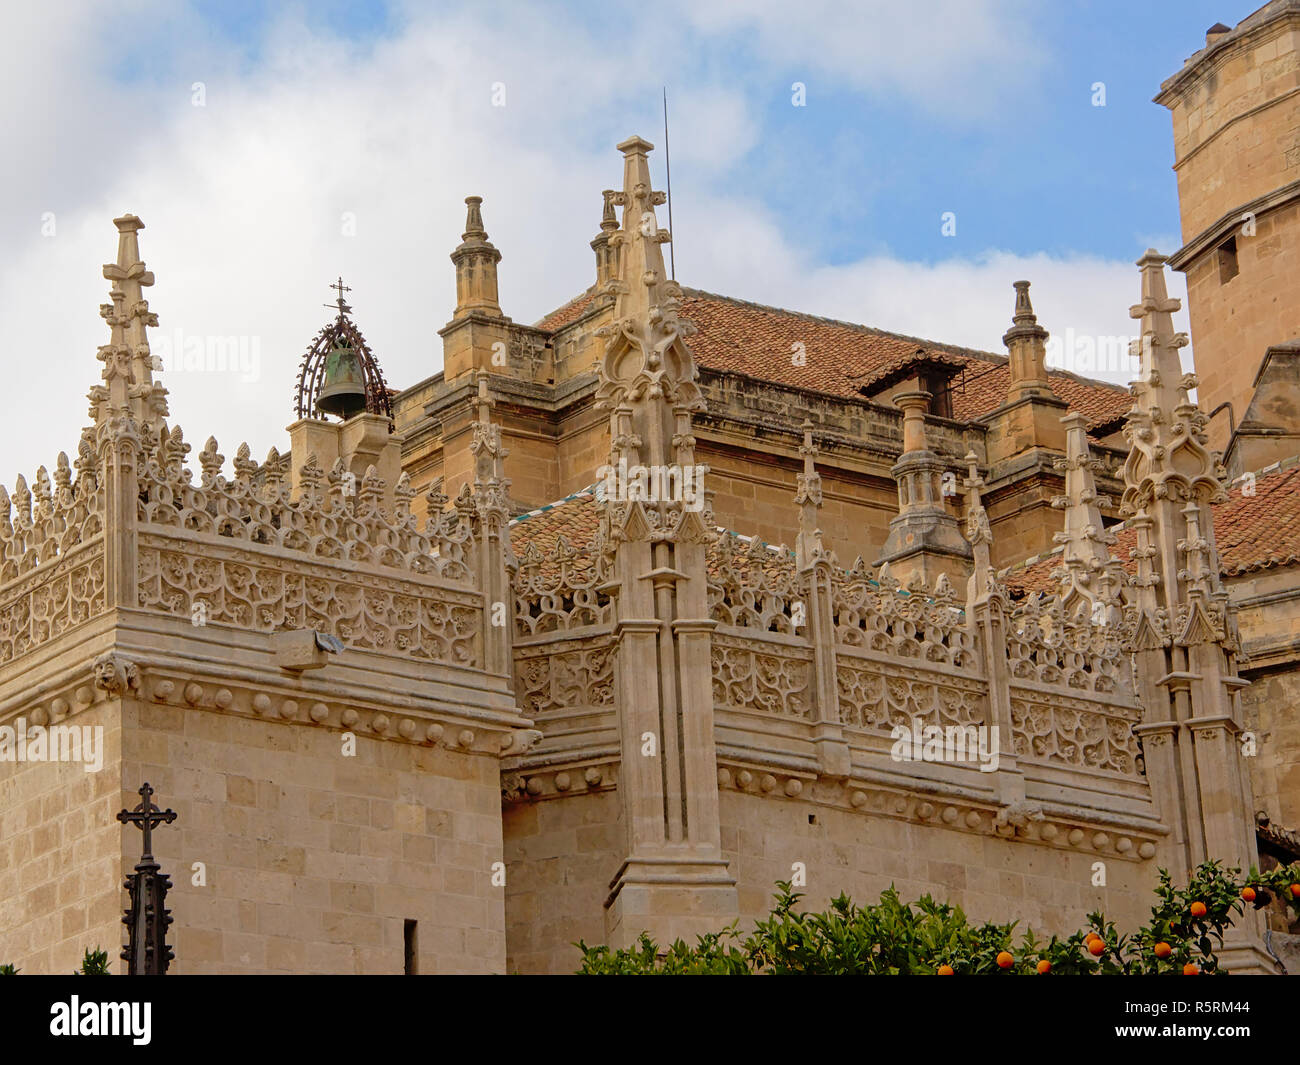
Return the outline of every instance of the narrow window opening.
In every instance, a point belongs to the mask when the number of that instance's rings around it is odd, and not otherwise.
[[[407,918],[404,922],[404,975],[418,975],[418,951],[417,947],[418,937],[417,933],[418,921]]]
[[[1226,283],[1239,274],[1236,240],[1234,235],[1218,247],[1219,270],[1221,283]]]
[[[935,416],[951,419],[953,415],[951,392],[949,381],[943,376],[939,374],[929,374],[922,379],[922,387],[931,393],[930,413]]]

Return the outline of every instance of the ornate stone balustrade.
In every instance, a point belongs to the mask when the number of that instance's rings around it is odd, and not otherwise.
[[[833,600],[836,642],[847,647],[861,648],[896,658],[909,659],[967,669],[973,665],[975,638],[965,621],[963,612],[947,580],[942,577],[931,595],[919,584],[902,593],[898,582],[889,576],[886,566],[875,580],[859,557],[852,569],[835,582]]]
[[[548,713],[596,708],[612,709],[614,704],[613,641],[611,636],[585,636],[581,639],[553,639],[517,646],[515,655],[516,695],[523,714],[532,719],[543,719]]]
[[[811,647],[758,637],[755,633],[720,630],[715,635],[711,650],[714,700],[717,706],[799,720],[810,720],[812,713],[811,687],[813,668],[813,652]]]
[[[545,555],[530,541],[519,559],[519,567],[513,582],[515,598],[514,619],[518,638],[563,633],[593,625],[611,625],[614,617],[613,600],[601,587],[607,579],[602,571],[598,547],[582,552],[575,551],[561,535],[552,551]]]
[[[16,480],[13,496],[0,486],[0,665],[21,656],[107,610],[105,563],[103,541],[104,507],[89,443],[83,443],[75,485],[66,453],[59,454],[52,481],[45,467],[39,468],[31,490],[21,474]]]
[[[1027,599],[1010,615],[1006,647],[1011,687],[1010,704],[1016,755],[1026,762],[1093,772],[1112,773],[1138,781],[1144,776],[1141,749],[1131,727],[1141,721],[1141,710],[1133,693],[1131,657],[1120,648],[1121,632],[1094,622],[1087,610],[1067,612],[1058,596],[1047,600],[1037,594]]]
[[[300,493],[291,499],[289,486],[281,479],[279,454],[273,449],[262,469],[250,459],[247,445],[241,445],[233,462],[235,478],[228,480],[220,474],[224,460],[211,437],[198,457],[202,472],[199,484],[192,484],[190,472],[181,465],[189,448],[176,428],[154,448],[139,477],[140,499],[137,517],[142,526],[166,527],[186,532],[211,534],[250,545],[288,551],[326,561],[352,564],[469,584],[474,578],[467,562],[469,537],[467,522],[458,515],[447,516],[441,506],[431,507],[432,520],[423,532],[409,507],[413,494],[405,474],[394,487],[395,511],[387,515],[380,506],[386,485],[371,471],[360,480],[345,470],[341,459],[327,475],[311,457],[299,473]],[[466,508],[466,500],[458,500],[458,509]],[[253,480],[260,471],[260,486]]]
[[[7,663],[32,651],[107,610],[103,536],[96,536],[26,571],[24,575],[0,585],[0,664]]]
[[[474,668],[482,667],[482,596],[474,588],[474,575],[467,561],[472,541],[464,514],[446,514],[438,499],[422,532],[410,510],[411,491],[405,474],[395,487],[392,514],[382,510],[384,484],[371,470],[359,483],[338,464],[328,475],[310,458],[299,474],[299,493],[292,499],[274,450],[260,469],[242,444],[233,462],[234,478],[228,481],[220,472],[224,460],[211,437],[198,457],[203,474],[196,485],[182,464],[188,449],[178,428],[159,440],[140,472],[137,516],[138,606],[184,617],[196,624],[226,624],[263,631],[312,628],[338,636],[348,647]]]

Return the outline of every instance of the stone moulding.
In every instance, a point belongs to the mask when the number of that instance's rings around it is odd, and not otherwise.
[[[494,756],[512,752],[517,743],[531,743],[537,734],[516,740],[518,720],[494,720],[475,714],[458,713],[451,708],[398,706],[349,698],[299,687],[240,684],[226,680],[187,677],[184,673],[150,669],[144,682],[144,700],[158,704],[225,713],[236,716],[350,732],[378,739],[428,746],[436,746]]]
[[[561,760],[544,766],[523,766],[503,771],[501,788],[503,803],[510,804],[556,799],[603,791],[612,791],[618,787],[619,764],[617,756],[607,753],[589,758]]]
[[[1101,857],[1132,861],[1148,861],[1156,856],[1157,842],[1167,831],[1157,824],[1096,816],[1085,816],[1085,812],[1027,801],[1014,808],[992,802],[980,802],[874,786],[855,779],[843,783],[818,779],[811,773],[790,773],[726,758],[719,759],[718,787],[776,799],[799,800],[813,804],[966,832],[1049,845],[1057,849],[1089,852]]]
[[[63,723],[93,706],[120,697],[131,697],[141,702],[305,726],[352,732],[373,738],[500,757],[521,755],[541,734],[518,726],[527,722],[506,713],[477,712],[454,706],[400,706],[285,685],[242,683],[225,678],[217,679],[141,664],[119,653],[107,653],[82,675],[50,687],[31,703],[13,702],[0,717],[0,723],[20,716],[39,725]],[[124,682],[114,681],[119,671]]]

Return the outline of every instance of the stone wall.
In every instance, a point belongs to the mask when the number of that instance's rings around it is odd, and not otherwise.
[[[906,902],[931,892],[938,900],[961,906],[972,921],[1019,921],[1018,932],[1030,927],[1037,933],[1071,933],[1084,925],[1087,912],[1100,908],[1120,926],[1130,928],[1149,917],[1155,876],[1152,862],[1105,860],[1107,887],[1091,887],[1095,854],[896,820],[814,803],[820,785],[814,785],[805,799],[776,798],[724,788],[721,794],[722,845],[738,887],[742,928],[770,912],[776,882],[791,880],[793,863],[803,863],[807,877],[803,909],[822,909],[842,891],[861,904],[873,903],[892,883]]]
[[[1237,275],[1226,280],[1213,247],[1186,265],[1191,333],[1196,346],[1199,402],[1208,414],[1224,401],[1232,401],[1235,421],[1241,423],[1254,392],[1255,379],[1267,348],[1300,335],[1300,243],[1300,201],[1258,216],[1252,237],[1236,231]],[[1227,442],[1227,414],[1221,413],[1212,421],[1212,439],[1219,448]],[[1300,158],[1293,177],[1300,181]]]
[[[570,797],[509,803],[502,807],[508,877],[506,891],[507,972],[514,973],[575,973],[582,954],[573,944],[581,939],[591,946],[606,942],[604,903],[625,848],[619,796],[612,791],[590,791]]]
[[[122,804],[120,708],[116,702],[101,702],[76,715],[69,724],[103,728],[103,762],[99,772],[88,772],[80,761],[6,763],[0,778],[0,963],[12,963],[26,974],[67,974],[79,968],[85,949],[104,949],[116,964],[123,937],[121,919],[125,896],[113,890],[122,882],[122,827],[113,819]],[[15,718],[7,717],[3,723],[15,728]]]
[[[405,920],[416,920],[419,973],[500,973],[505,951],[503,889],[492,885],[492,864],[502,858],[498,763],[494,757],[356,736],[356,756],[343,756],[343,732],[287,722],[251,719],[194,708],[129,700],[124,713],[123,804],[135,805],[130,793],[137,781],[148,780],[156,790],[159,805],[177,810],[178,821],[155,832],[155,854],[175,884],[170,896],[177,973],[403,973]],[[132,827],[120,833],[123,868],[129,871],[139,855],[140,833]],[[205,864],[206,887],[193,884],[198,862]]]

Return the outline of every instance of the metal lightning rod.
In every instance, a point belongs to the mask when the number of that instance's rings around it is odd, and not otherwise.
[[[664,141],[667,184],[667,199],[669,230],[671,239],[669,244],[670,252],[670,266],[671,278],[675,283],[675,240],[672,216],[671,173],[668,133],[668,116],[666,86],[664,86],[663,94],[664,128],[665,128]]]

